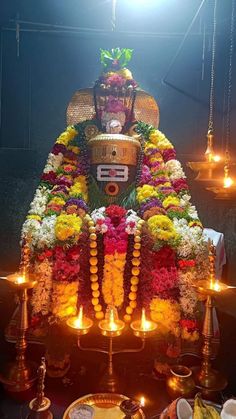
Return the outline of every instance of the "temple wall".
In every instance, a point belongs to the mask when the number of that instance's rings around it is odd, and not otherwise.
[[[178,36],[152,38],[114,37],[79,35],[53,35],[34,33],[22,33],[20,44],[20,57],[16,56],[15,32],[2,31],[2,65],[0,162],[1,194],[2,202],[0,230],[0,271],[11,271],[17,267],[19,259],[19,242],[20,229],[25,217],[49,151],[58,134],[65,127],[65,110],[69,100],[76,89],[92,85],[100,71],[99,60],[99,48],[110,48],[117,45],[134,48],[134,55],[130,67],[135,78],[144,89],[154,95],[160,106],[160,128],[176,146],[178,158],[183,164],[188,177],[193,201],[205,226],[224,232],[227,255],[227,276],[231,283],[236,283],[234,272],[236,271],[236,207],[234,202],[218,201],[198,183],[193,181],[194,175],[185,165],[186,161],[202,159],[202,154],[205,150],[205,138],[208,120],[209,68],[210,50],[206,49],[205,73],[202,81],[202,35],[193,35],[188,38],[181,52],[164,80],[170,64],[182,38]],[[216,106],[216,148],[220,149],[222,141],[223,95],[225,65],[225,46],[226,38],[220,34],[218,41],[221,46],[221,57],[217,56],[217,70],[220,75],[217,79]],[[234,98],[232,116],[232,149],[236,152],[233,140],[236,135],[236,111]],[[236,82],[233,87],[236,93]]]

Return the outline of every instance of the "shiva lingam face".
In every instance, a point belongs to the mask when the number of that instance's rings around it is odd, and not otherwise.
[[[114,198],[126,191],[128,186],[135,182],[138,157],[141,147],[138,140],[130,136],[114,133],[105,134],[100,134],[93,138],[89,141],[90,155],[90,161],[91,173],[96,180],[99,188],[104,194]]]

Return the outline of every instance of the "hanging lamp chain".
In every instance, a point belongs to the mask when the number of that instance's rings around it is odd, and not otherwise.
[[[217,0],[214,0],[213,22],[212,45],[212,55],[211,70],[210,91],[210,98],[209,105],[210,103],[209,110],[209,116],[208,131],[209,133],[213,133],[213,120],[214,100],[214,92],[215,72],[215,61],[216,41],[216,16],[217,4]]]
[[[229,53],[229,61],[228,82],[228,87],[227,104],[227,108],[226,129],[226,143],[225,154],[226,162],[230,161],[229,160],[229,147],[230,143],[231,127],[230,115],[231,111],[232,97],[232,79],[233,63],[234,41],[235,19],[235,0],[232,0],[231,24],[230,27],[230,37],[229,44],[230,42]]]

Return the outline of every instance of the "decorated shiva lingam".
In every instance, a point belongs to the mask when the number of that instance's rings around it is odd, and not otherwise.
[[[214,297],[224,291],[230,288],[235,288],[227,285],[215,279],[215,247],[211,241],[209,244],[209,251],[210,273],[209,280],[199,281],[196,285],[198,292],[206,297],[205,308],[205,313],[202,333],[203,337],[202,358],[201,367],[194,371],[194,377],[197,387],[200,387],[205,396],[223,390],[227,385],[227,380],[220,372],[212,368],[211,364],[211,360],[213,353],[212,341],[213,335],[213,317]]]
[[[139,348],[130,348],[113,351],[113,339],[121,336],[125,328],[125,323],[121,320],[118,317],[117,309],[112,306],[108,306],[106,312],[105,318],[98,322],[98,328],[103,336],[109,339],[108,350],[94,347],[85,347],[81,345],[80,337],[88,333],[93,324],[93,321],[87,317],[83,317],[83,310],[80,306],[79,316],[76,318],[72,318],[67,321],[67,325],[78,333],[78,346],[81,351],[90,351],[104,353],[108,355],[108,363],[100,384],[100,391],[115,393],[118,389],[118,378],[114,371],[113,362],[113,355],[121,353],[135,353],[140,352],[144,349],[145,343],[145,339],[153,335],[157,327],[156,323],[152,321],[147,321],[145,315],[145,311],[143,308],[141,319],[133,322],[130,325],[134,335],[141,338],[142,342]]]
[[[20,271],[7,276],[6,279],[7,283],[16,291],[19,299],[19,315],[17,327],[16,352],[16,357],[14,362],[7,364],[4,371],[0,376],[0,380],[8,391],[13,392],[19,392],[27,390],[32,387],[37,376],[36,373],[36,364],[26,360],[26,356],[27,342],[26,335],[28,328],[28,309],[27,311],[28,290],[34,288],[37,282],[28,272],[28,266],[29,262],[30,250],[28,243],[25,243],[22,253],[22,261]]]

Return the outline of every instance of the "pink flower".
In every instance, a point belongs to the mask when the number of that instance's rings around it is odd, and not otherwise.
[[[126,81],[124,78],[117,74],[114,74],[112,75],[106,79],[106,84],[109,85],[119,87],[121,87],[125,85]]]
[[[105,107],[105,112],[116,113],[121,112],[125,112],[125,108],[123,104],[120,100],[117,99],[112,96],[109,96],[108,100]]]

